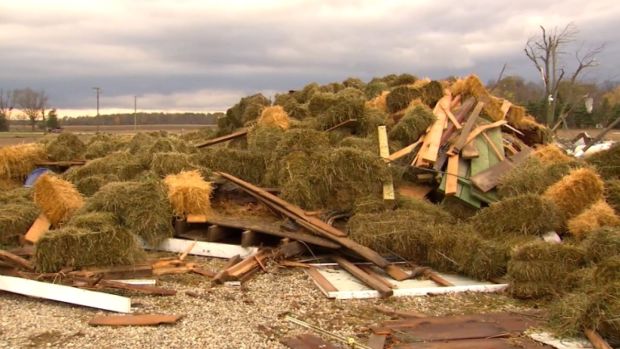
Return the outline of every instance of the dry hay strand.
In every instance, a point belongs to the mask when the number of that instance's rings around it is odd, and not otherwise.
[[[571,234],[579,239],[583,239],[590,233],[604,227],[611,227],[620,226],[620,217],[618,217],[611,206],[605,200],[599,200],[580,214],[568,220],[567,224],[568,230]]]
[[[168,190],[168,198],[172,206],[174,214],[179,217],[184,217],[188,214],[209,214],[211,210],[210,198],[212,193],[212,186],[210,182],[205,182],[198,171],[184,171],[176,175],[168,175],[164,180]]]
[[[620,179],[620,142],[619,142],[611,146],[608,150],[598,152],[587,157],[586,160],[589,163],[595,166],[603,178],[608,179]]]
[[[426,264],[429,244],[436,226],[442,224],[440,218],[417,211],[406,209],[397,209],[397,210],[374,213],[360,213],[355,215],[348,221],[347,228],[350,238],[359,243],[381,252],[389,254],[395,253],[401,257],[419,264]]]
[[[382,95],[388,96],[389,88],[388,84],[382,81],[371,81],[365,86],[364,90],[366,97],[369,101],[369,102],[373,100]],[[373,103],[373,107],[377,107],[384,108],[385,106],[385,96],[383,99],[383,103]],[[383,111],[387,111],[387,109],[382,109]],[[382,105],[384,107],[379,107]]]
[[[377,109],[381,111],[386,112],[388,111],[387,104],[387,97],[390,92],[386,90],[382,90],[376,97],[374,97],[366,102],[365,105],[366,107],[371,108]]]
[[[84,200],[82,196],[73,184],[58,177],[45,173],[38,178],[34,185],[34,202],[37,204],[53,226],[57,226],[65,222],[78,210],[84,205]]]
[[[168,200],[165,187],[160,180],[150,178],[140,182],[113,182],[104,186],[86,202],[83,212],[109,212],[115,215],[116,220],[124,227],[133,233],[141,237],[150,245],[155,246],[164,239],[172,236],[173,232],[171,221],[173,216],[171,206]]]
[[[620,255],[612,256],[601,261],[597,264],[593,274],[595,282],[599,285],[603,285],[615,282],[620,282]]]
[[[289,116],[282,106],[271,106],[263,109],[257,122],[261,126],[274,126],[286,130],[289,128]]]
[[[391,130],[389,134],[390,139],[402,142],[404,144],[408,145],[417,141],[435,121],[436,117],[429,108],[423,105],[418,105],[405,113],[404,117],[398,121]]]
[[[5,245],[17,245],[19,242],[19,237],[25,234],[39,214],[40,210],[33,202],[25,201],[21,201],[4,203],[0,206],[0,244]]]
[[[471,75],[466,78],[458,80],[451,85],[449,89],[453,96],[462,95],[463,100],[468,96],[473,96],[479,101],[485,102],[481,115],[484,116],[493,121],[498,121],[504,119],[504,115],[501,110],[502,100],[493,96],[487,91],[482,82],[476,75]]]
[[[538,144],[545,144],[549,143],[553,141],[553,132],[547,127],[539,123],[530,115],[526,115],[521,121],[518,129],[524,134],[518,136],[523,142],[529,146],[534,146]]]
[[[22,181],[35,167],[36,163],[46,159],[46,155],[44,147],[40,144],[29,143],[31,144],[27,144],[4,147],[0,147],[0,178],[7,179],[12,179]]]
[[[500,237],[510,235],[539,235],[554,230],[559,224],[559,217],[557,208],[553,202],[538,195],[532,194],[526,194],[508,198],[492,204],[488,207],[482,209],[470,220],[477,232],[486,237]]]
[[[0,191],[0,204],[22,203],[26,202],[27,203],[33,203],[33,192],[30,188],[20,187],[16,188],[6,191]]]
[[[133,179],[147,169],[135,156],[125,152],[115,152],[104,157],[88,161],[85,165],[78,167],[73,167],[62,176],[72,182],[76,182],[80,179],[96,175],[102,175],[106,174],[118,176],[120,180],[129,180]]]
[[[196,154],[192,155],[191,160],[195,164],[209,169],[215,171],[220,171],[228,173],[249,182],[256,184],[260,184],[263,180],[266,170],[267,159],[265,154],[254,151],[240,149],[216,147],[210,147],[203,150]]]
[[[568,244],[556,244],[544,242],[539,240],[519,246],[512,253],[507,268],[510,284],[509,291],[513,297],[525,299],[540,298],[562,294],[571,288],[568,276],[570,272],[583,266],[585,262],[585,252],[582,248]]]
[[[391,113],[395,113],[406,108],[410,103],[410,102],[414,100],[422,97],[422,93],[420,90],[412,88],[408,86],[400,86],[395,88],[387,95],[386,100],[387,110]]]
[[[539,147],[534,151],[532,155],[539,159],[544,165],[555,163],[564,163],[573,161],[573,158],[569,157],[564,151],[557,146],[553,144],[547,144]]]
[[[580,162],[575,161],[564,163],[556,163],[544,164],[536,157],[530,156],[523,162],[509,171],[501,177],[498,186],[498,192],[500,196],[504,198],[528,193],[541,194],[549,187],[567,175],[571,170],[583,166]]]
[[[263,153],[269,153],[274,150],[274,149],[283,136],[284,132],[282,128],[267,125],[267,126],[258,125],[258,126],[251,129],[247,134],[248,150]]]
[[[95,194],[100,188],[109,183],[114,182],[120,181],[119,177],[114,174],[103,174],[101,175],[94,175],[78,179],[75,183],[76,187],[81,194],[85,196],[91,196]]]
[[[114,216],[110,213],[96,212],[77,216],[64,228],[51,231],[46,234],[37,242],[35,252],[35,268],[41,272],[56,272],[65,267],[71,267],[75,268],[93,266],[130,265],[144,259],[144,253],[139,246],[135,238],[129,231],[118,226]]]
[[[620,180],[609,180],[605,182],[605,193],[606,201],[615,209],[616,213],[620,213]]]
[[[150,168],[155,174],[161,178],[171,174],[177,174],[183,171],[194,170],[199,170],[203,176],[209,177],[211,173],[209,169],[202,167],[193,163],[190,155],[184,153],[172,152],[158,152],[153,154],[150,164]]]
[[[426,77],[425,78],[421,78],[416,80],[414,83],[408,85],[410,86],[410,87],[418,89],[424,88],[427,85],[432,81],[430,78]]]
[[[433,80],[423,85],[418,87],[414,86],[414,88],[420,88],[422,92],[422,102],[432,108],[434,107],[439,100],[443,97],[444,93],[443,88],[440,82]],[[423,80],[417,80],[420,81],[425,81]]]
[[[58,137],[50,142],[46,146],[46,152],[50,160],[55,161],[66,161],[79,159],[83,158],[86,146],[77,136],[71,133],[61,133]]]
[[[518,129],[522,128],[527,125],[527,122],[524,123],[523,119],[526,119],[527,113],[526,109],[522,106],[512,105],[508,111],[506,117],[506,121],[513,126]]]
[[[549,187],[542,195],[555,203],[563,219],[567,220],[574,217],[599,200],[603,197],[604,184],[600,177],[594,170],[587,168],[573,170],[559,181]]]
[[[591,233],[582,241],[582,246],[586,252],[586,259],[591,263],[597,263],[606,258],[620,254],[620,230],[617,228],[603,228],[599,230]]]

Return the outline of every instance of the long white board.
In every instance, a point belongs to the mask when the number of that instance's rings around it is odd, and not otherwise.
[[[182,239],[168,238],[155,248],[157,250],[170,252],[183,253],[195,243],[189,254],[194,255],[205,256],[228,259],[237,255],[243,258],[256,253],[258,251],[258,247],[242,247],[239,245],[226,244],[220,243],[195,241]]]
[[[131,313],[131,299],[126,297],[100,292],[91,291],[68,286],[36,281],[17,277],[5,276],[0,275],[0,290],[28,296],[52,300],[95,308],[123,313]]]

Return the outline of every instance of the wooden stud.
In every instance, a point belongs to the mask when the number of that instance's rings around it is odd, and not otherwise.
[[[389,157],[389,149],[387,131],[386,126],[378,126],[378,136],[380,156],[385,159]],[[391,175],[390,175],[387,181],[383,185],[383,200],[395,200],[394,186]]]
[[[42,212],[34,222],[24,237],[24,240],[33,244],[37,242],[49,229],[51,225],[50,221],[46,217]]]
[[[458,175],[459,161],[459,155],[448,156],[448,160],[446,177],[445,196],[453,196],[457,193],[458,185],[458,178],[457,173]]]
[[[454,144],[448,152],[449,155],[454,155],[459,154],[461,150],[466,143],[467,138],[471,131],[484,105],[484,102],[478,102],[467,120],[464,125],[457,139]]]
[[[378,291],[381,297],[388,297],[393,294],[393,290],[382,283],[376,280],[354,264],[343,258],[339,256],[336,256],[332,258],[338,265],[368,286]]]

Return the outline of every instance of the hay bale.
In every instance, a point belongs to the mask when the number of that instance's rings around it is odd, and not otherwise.
[[[387,104],[387,97],[390,92],[386,90],[385,90],[381,92],[375,97],[374,97],[366,102],[365,105],[366,107],[371,108],[377,109],[381,111],[386,112],[388,111]]]
[[[198,143],[211,139],[216,137],[217,133],[216,129],[213,127],[207,126],[209,127],[203,127],[199,129],[192,132],[185,133],[180,136],[181,139],[187,142]]]
[[[597,264],[593,274],[594,280],[598,285],[602,285],[609,284],[615,282],[620,282],[620,254],[615,256],[611,256],[601,261]]]
[[[450,86],[450,91],[453,96],[462,95],[462,100],[465,100],[469,96],[473,96],[479,101],[484,101],[485,103],[480,116],[484,116],[493,121],[498,121],[504,119],[504,114],[501,110],[502,100],[493,96],[487,91],[482,82],[476,75],[471,75],[464,79],[458,80]]]
[[[346,120],[353,119],[359,120],[363,117],[365,101],[365,97],[361,91],[350,88],[345,88],[337,93],[329,99],[323,101],[321,108],[328,107],[317,113],[316,115],[312,108],[312,99],[310,102],[309,107],[312,115],[317,116],[321,125],[322,129],[326,129]]]
[[[404,73],[397,76],[396,75],[392,76],[387,76],[383,78],[388,80],[388,82],[391,88],[392,87],[404,85],[410,85],[415,83],[418,79],[417,77],[411,74],[407,73]]]
[[[265,126],[273,126],[278,127],[284,130],[289,129],[289,116],[282,106],[271,106],[263,109],[258,120],[258,125]]]
[[[444,198],[441,204],[442,208],[449,213],[454,217],[460,220],[466,220],[474,216],[478,211],[472,206],[468,204],[456,197],[449,196]]]
[[[620,226],[620,217],[618,217],[611,206],[605,200],[599,200],[578,215],[568,220],[567,224],[568,230],[570,233],[579,239],[583,239],[586,235],[603,227],[611,227]]]
[[[443,97],[444,93],[442,85],[439,81],[433,80],[420,87],[422,92],[422,102],[432,108],[434,108],[437,102]]]
[[[84,159],[92,159],[99,158],[105,156],[114,151],[118,150],[118,145],[110,141],[96,141],[88,144],[84,153]]]
[[[53,226],[57,226],[65,222],[78,210],[84,205],[84,200],[82,196],[78,191],[73,184],[58,177],[45,173],[38,178],[34,185],[34,202],[37,204]]]
[[[56,272],[65,267],[75,267],[125,265],[131,265],[143,259],[144,255],[135,238],[128,230],[119,227],[113,214],[101,212],[97,212],[75,216],[69,224],[61,229],[51,231],[46,234],[37,242],[35,252],[35,268],[41,272]]]
[[[161,178],[171,174],[177,174],[182,171],[199,170],[202,175],[207,177],[211,175],[211,173],[209,169],[202,167],[194,163],[191,156],[185,153],[171,152],[158,152],[153,154],[150,164],[150,168],[155,174]]]
[[[212,147],[204,149],[190,157],[191,161],[195,164],[215,171],[220,171],[228,173],[252,183],[257,184],[262,183],[266,170],[266,166],[267,160],[266,155],[259,152],[247,150],[230,148],[216,147]]]
[[[18,201],[13,203],[9,202],[3,202],[0,206],[0,245],[17,245],[19,242],[19,237],[25,234],[39,214],[40,210],[33,202],[25,201]]]
[[[524,299],[545,297],[558,295],[570,290],[571,285],[568,276],[570,272],[583,266],[585,262],[585,251],[581,248],[568,244],[553,244],[539,240],[519,246],[512,253],[507,268],[510,284],[509,291],[514,297]]]
[[[141,182],[130,181],[126,182],[113,182],[102,187],[97,193],[87,200],[82,212],[108,212],[114,214],[115,218],[124,228],[141,237],[149,244],[156,245],[164,239],[172,236],[173,232],[171,221],[173,216],[172,208],[167,198],[166,188],[160,180],[154,179],[147,179]]]
[[[420,90],[412,88],[408,86],[400,86],[395,88],[387,95],[386,100],[387,110],[391,113],[395,113],[406,108],[413,100],[422,97],[422,93]]]
[[[33,192],[30,188],[20,187],[5,191],[0,192],[0,204],[25,203],[23,202],[29,203],[33,203]]]
[[[387,113],[378,109],[371,108],[365,107],[363,113],[359,119],[358,118],[358,123],[355,129],[357,134],[364,136],[369,136],[377,139],[377,128],[382,125],[389,127],[394,123]]]
[[[282,138],[284,134],[284,130],[281,128],[267,125],[267,126],[258,125],[258,126],[251,129],[247,134],[248,150],[263,153],[268,153],[272,152],[278,143]]]
[[[184,171],[176,175],[168,175],[164,180],[168,190],[168,198],[172,206],[175,215],[179,217],[183,217],[188,214],[209,214],[211,210],[210,198],[212,191],[211,183],[204,181],[201,175],[198,171]]]
[[[609,180],[605,182],[605,197],[607,202],[615,209],[616,213],[620,213],[620,180]]]
[[[348,147],[366,151],[378,154],[378,138],[372,138],[368,137],[364,138],[354,136],[346,137],[339,141],[338,146],[341,147]]]
[[[594,165],[603,178],[608,179],[620,179],[620,142],[613,145],[609,149],[604,151],[598,152],[589,156],[585,159],[588,163]]]
[[[147,169],[147,166],[141,163],[138,158],[126,152],[117,152],[107,155],[107,156],[89,161],[85,165],[78,167],[73,167],[62,176],[72,182],[76,182],[80,179],[91,176],[108,174],[118,176],[120,180],[131,180],[133,179]]]
[[[114,182],[120,181],[119,177],[114,174],[103,174],[101,175],[94,175],[78,179],[75,183],[77,190],[83,195],[87,196],[91,196],[95,194],[100,188],[109,183]]]
[[[353,205],[352,213],[355,215],[359,214],[372,213],[379,213],[395,209],[396,205],[393,201],[384,200],[381,195],[366,195],[368,196],[361,197],[357,197]]]
[[[16,145],[12,146],[0,147],[0,178],[5,179],[12,179],[22,182],[31,171],[35,169],[35,164],[40,161],[46,159],[45,147],[40,144],[29,143],[31,144]]]
[[[8,191],[21,187],[22,185],[21,181],[13,180],[15,179],[10,179],[0,178],[0,192]]]
[[[589,263],[597,263],[611,256],[620,255],[620,230],[617,228],[603,228],[599,230],[588,234],[581,245],[586,252],[586,258]]]
[[[388,84],[382,81],[371,81],[365,86],[364,91],[366,98],[370,101],[374,100],[381,95],[386,95],[383,99],[384,103],[383,104],[385,107],[385,98],[389,92],[389,88]],[[386,109],[381,109],[384,110]]]
[[[509,171],[501,177],[498,186],[498,194],[503,198],[530,193],[535,194],[542,194],[548,187],[557,182],[572,170],[581,167],[581,163],[575,161],[563,163],[552,163],[544,164],[536,157],[530,156],[522,163]]]
[[[548,188],[543,194],[543,196],[554,202],[558,208],[563,220],[567,220],[574,217],[599,200],[603,197],[604,184],[599,175],[593,169],[584,168],[573,170],[566,176]]]
[[[566,152],[561,149],[557,146],[553,144],[548,144],[539,147],[534,151],[532,155],[539,159],[543,164],[560,163],[565,163],[573,161],[573,158],[569,157]]]
[[[135,155],[141,152],[145,151],[145,149],[149,147],[156,141],[156,137],[150,135],[146,133],[140,132],[134,135],[131,139],[127,145],[127,151],[131,154]]]
[[[261,93],[241,98],[239,102],[226,111],[226,117],[218,119],[218,126],[223,126],[219,124],[220,119],[225,121],[224,127],[220,131],[226,134],[237,128],[241,127],[246,123],[255,120],[260,116],[262,109],[270,105],[270,101],[265,97]]]
[[[326,88],[320,86],[317,82],[312,82],[303,87],[301,91],[295,93],[294,95],[296,99],[299,103],[308,103],[313,96],[317,93],[326,89]],[[338,83],[333,83],[333,86],[327,88],[328,92],[336,92],[345,87]],[[333,88],[337,86],[339,88]]]
[[[71,133],[61,133],[58,137],[50,142],[46,146],[46,152],[50,160],[55,161],[64,161],[82,159],[86,150],[86,145],[75,135]]]
[[[407,145],[414,143],[426,132],[427,128],[435,122],[436,118],[432,112],[427,106],[419,105],[406,112],[402,119],[397,122],[391,130],[389,134],[390,139],[399,141]]]
[[[470,220],[474,227],[482,236],[489,237],[500,237],[510,235],[540,235],[553,230],[559,225],[559,218],[557,208],[554,203],[549,200],[534,194],[526,194],[508,198],[492,204],[488,207],[482,209],[474,216]]]

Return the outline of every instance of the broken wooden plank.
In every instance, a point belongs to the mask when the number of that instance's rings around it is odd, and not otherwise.
[[[247,135],[248,131],[248,129],[243,129],[233,133],[223,136],[208,140],[200,144],[196,145],[197,148],[201,148],[231,140],[237,138]]]
[[[484,102],[478,102],[472,112],[463,126],[459,135],[452,147],[448,151],[448,155],[454,155],[459,154],[465,144],[472,129],[484,105]]]
[[[462,128],[462,126],[460,122],[456,117],[451,111],[450,108],[445,108],[444,104],[443,106],[442,104],[442,108],[444,112],[447,116],[448,120],[452,123],[457,130],[463,129]]]
[[[132,284],[110,280],[101,280],[95,284],[96,286],[104,288],[108,288],[121,289],[125,290],[138,292],[152,295],[165,296],[169,296],[176,295],[177,291],[176,290],[159,287],[150,285],[140,285]]]
[[[546,349],[545,347],[541,347],[532,341],[528,341],[527,339],[515,338],[491,338],[489,339],[470,339],[464,340],[442,341],[399,344],[392,347],[392,349],[474,349]]]
[[[265,250],[260,250],[255,254],[248,256],[244,259],[238,263],[226,269],[224,274],[225,278],[228,277],[234,279],[238,279],[245,274],[258,267],[262,266],[263,262],[269,255],[269,251]]]
[[[447,196],[453,196],[457,193],[458,175],[459,155],[457,154],[448,157],[448,161],[446,177],[445,194]]]
[[[24,237],[24,240],[33,244],[37,242],[49,229],[51,225],[50,221],[47,218],[42,212],[34,222]]]
[[[412,144],[401,149],[386,157],[385,159],[389,161],[394,161],[399,159],[409,154],[413,151],[422,143],[423,138],[421,137],[419,140]]]
[[[210,242],[193,241],[173,238],[167,238],[155,248],[148,246],[146,248],[156,249],[162,251],[181,253],[187,250],[188,247],[195,243],[195,245],[188,254],[192,255],[205,256],[220,258],[229,258],[238,255],[244,257],[255,253],[259,249],[256,247],[242,247],[238,245]]]
[[[131,301],[129,298],[100,292],[85,290],[73,287],[42,282],[22,278],[0,275],[0,290],[19,294],[27,296],[41,298],[74,304],[117,312],[128,313],[131,311]]]
[[[30,271],[32,271],[34,268],[31,262],[10,252],[4,250],[0,250],[0,260],[3,260],[8,262],[14,266],[20,267]]]
[[[465,143],[469,143],[470,142],[474,139],[480,134],[487,130],[499,127],[506,124],[508,122],[504,120],[502,120],[476,127],[475,129],[471,131],[466,140]]]
[[[389,149],[387,131],[386,126],[378,126],[378,134],[379,152],[381,157],[385,159],[389,157]],[[391,175],[389,175],[387,180],[383,184],[383,200],[395,200],[394,186],[393,181]]]
[[[461,157],[464,159],[473,159],[479,157],[480,155],[479,151],[474,142],[471,142],[466,144],[463,148],[461,152]]]
[[[338,292],[338,289],[321,274],[316,267],[310,267],[307,272],[315,284],[322,292],[326,293],[334,292]]]
[[[524,161],[531,152],[531,148],[524,148],[523,150],[515,155],[511,159],[506,158],[495,165],[488,168],[470,177],[471,183],[478,189],[485,193],[496,187],[501,177],[515,166]]]
[[[227,269],[233,266],[241,261],[243,259],[238,255],[234,255],[236,256],[231,257],[220,271],[214,276],[212,280],[212,284],[218,283],[222,282],[225,275]]]
[[[100,277],[104,279],[129,279],[153,276],[153,269],[151,264],[135,264],[137,265],[121,266],[112,266],[103,268],[99,267],[90,267],[84,268],[78,271],[70,272],[69,276]]]
[[[418,199],[422,200],[425,199],[426,195],[430,193],[434,189],[432,186],[428,185],[413,183],[408,183],[406,184],[400,184],[396,189],[400,196]]]
[[[402,268],[397,265],[393,264],[391,264],[385,268],[384,269],[384,270],[389,276],[398,281],[402,281],[410,278],[411,275],[403,270]]]
[[[430,270],[428,270],[425,274],[429,279],[438,284],[441,286],[448,287],[455,286],[455,285],[447,280],[437,273],[434,272]]]
[[[447,119],[447,116],[443,109],[449,109],[451,99],[451,95],[444,95],[437,103],[433,111],[433,113],[437,119],[431,126],[429,131],[419,152],[421,156],[419,160],[423,160],[432,164],[436,162],[437,159],[445,124]],[[421,165],[419,161],[417,165]]]
[[[325,132],[329,132],[340,128],[345,127],[357,125],[358,121],[357,119],[348,119],[325,130]]]
[[[335,262],[362,282],[377,291],[383,297],[388,297],[393,294],[393,290],[385,285],[384,283],[378,282],[375,278],[371,276],[355,265],[347,260],[339,256],[334,256],[333,258]]]
[[[88,324],[92,326],[154,326],[164,324],[173,324],[180,320],[183,317],[179,315],[151,314],[142,314],[138,315],[97,315],[89,320]]]

